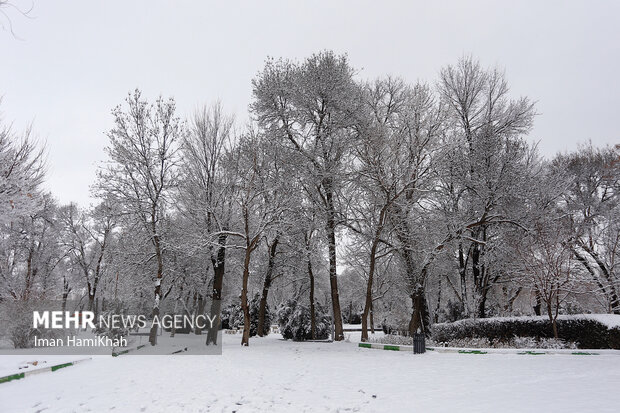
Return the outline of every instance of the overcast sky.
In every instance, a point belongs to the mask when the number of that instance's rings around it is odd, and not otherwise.
[[[498,65],[505,69],[514,97],[525,95],[536,101],[539,114],[531,139],[540,142],[541,152],[548,157],[559,151],[576,149],[578,143],[590,139],[597,145],[620,143],[618,120],[620,113],[620,1],[457,1],[451,2],[325,1],[218,1],[36,1],[28,19],[9,9],[3,9],[11,18],[16,38],[8,30],[0,31],[0,88],[2,117],[20,131],[32,122],[36,134],[47,141],[49,156],[48,188],[63,202],[75,201],[87,206],[97,163],[104,159],[105,133],[112,125],[111,108],[122,102],[127,93],[139,86],[146,97],[174,96],[184,117],[198,105],[220,99],[226,108],[244,121],[251,96],[251,81],[268,56],[300,59],[324,48],[347,53],[363,79],[389,74],[414,82],[419,79],[433,83],[440,68],[467,53],[477,57],[485,66]],[[31,7],[28,1],[14,0],[23,10]],[[7,28],[7,19],[0,16],[2,24]]]

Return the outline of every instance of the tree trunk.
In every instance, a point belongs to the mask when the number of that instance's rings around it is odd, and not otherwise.
[[[424,295],[424,291],[423,287],[419,287],[411,296],[412,302],[412,314],[409,326],[409,333],[412,338],[413,334],[419,331],[425,334],[427,333],[425,326],[426,304]]]
[[[536,303],[533,307],[533,309],[535,313],[536,316],[540,316],[541,314],[541,308],[542,306],[540,293],[536,288],[535,293]]]
[[[375,237],[371,246],[369,268],[365,303],[362,316],[362,326],[361,341],[364,342],[368,341],[368,319],[369,315],[372,305],[372,291],[373,279],[376,262],[376,252],[378,244],[378,237]]]
[[[431,331],[427,328],[430,322],[430,316],[428,310],[425,294],[425,289],[422,283],[425,279],[427,274],[426,273],[427,270],[425,266],[420,275],[420,280],[422,280],[416,287],[411,297],[412,298],[413,310],[410,326],[410,334],[413,338],[413,334],[419,330],[422,333],[428,336]]]
[[[487,298],[488,288],[484,287],[483,287],[480,293],[481,294],[479,298],[478,305],[478,317],[481,318],[486,318],[486,302]]]
[[[248,301],[248,290],[249,270],[251,255],[251,250],[248,242],[246,247],[245,254],[244,263],[242,284],[241,301],[241,306],[243,311],[244,317],[244,326],[241,344],[243,346],[249,346],[250,328],[250,315]]]
[[[278,236],[276,236],[269,248],[269,253],[267,269],[264,281],[261,299],[260,301],[258,319],[257,333],[259,337],[263,337],[265,330],[265,319],[267,302],[269,289],[271,285],[276,253],[278,242]]]
[[[159,318],[160,312],[159,306],[161,297],[161,284],[163,276],[163,260],[159,237],[158,235],[153,235],[153,241],[158,265],[157,274],[154,291],[154,304],[152,313],[153,319]],[[158,327],[154,322],[149,333],[149,342],[154,347],[157,343],[157,337]],[[153,218],[152,225],[153,234],[156,234],[155,222]]]
[[[171,338],[175,336],[176,330],[176,324],[177,323],[173,322],[171,328],[171,332],[170,336]],[[175,302],[173,310],[173,320],[177,313],[178,298]]]
[[[329,264],[329,270],[331,293],[333,316],[333,320],[335,333],[334,341],[340,341],[344,340],[341,310],[340,306],[339,297],[337,277],[336,247],[335,228],[335,209],[333,201],[333,195],[331,185],[331,180],[327,180],[325,184],[327,207],[327,222],[326,229],[328,240]]]
[[[225,260],[227,236],[225,235],[220,235],[218,239],[218,244],[219,246],[215,257],[212,257],[212,263],[214,271],[214,276],[211,307],[211,316],[217,316],[217,320],[216,323],[219,324],[221,319],[221,301],[224,275],[225,271]],[[206,343],[208,345],[210,344],[217,345],[217,338],[218,328],[210,328],[208,331]]]
[[[370,327],[371,334],[375,334],[374,315],[374,307],[373,300],[371,300],[370,307],[369,317]]]
[[[556,319],[553,315],[551,300],[547,303],[547,310],[548,316],[552,325],[553,333],[556,340],[559,338],[558,333],[557,325],[557,321]]]
[[[195,319],[198,319],[198,316],[204,315],[205,307],[205,303],[206,305],[204,298],[202,294],[198,294],[198,301],[196,315]],[[201,335],[202,331],[202,330],[198,325],[203,323],[196,322],[195,325],[195,330],[194,328],[195,335]]]
[[[315,303],[315,283],[313,269],[312,270],[311,254],[310,249],[308,244],[310,240],[307,240],[307,247],[308,245],[307,254],[307,263],[308,273],[310,281],[310,306],[311,328],[311,337],[314,341],[317,337],[316,332],[316,326]]]
[[[63,313],[66,311],[66,305],[68,297],[68,295],[72,289],[70,287],[65,275],[63,275],[63,288],[61,309]]]
[[[435,308],[434,317],[434,323],[438,323],[439,321],[439,312],[441,308],[442,288],[442,279],[440,276],[438,279],[438,292],[437,303]]]
[[[463,306],[463,316],[468,318],[469,312],[468,300],[467,293],[467,280],[466,273],[467,261],[465,258],[462,243],[459,243],[458,257],[459,259],[459,276],[461,287],[461,298]]]
[[[95,298],[94,294],[89,293],[88,296],[88,305],[87,307],[89,312],[95,311],[94,310],[94,304]]]
[[[474,293],[475,296],[474,303],[477,307],[476,314],[479,318],[485,318],[485,309],[486,293],[483,285],[484,269],[481,263],[482,254],[483,254],[481,245],[477,243],[473,245],[471,256],[472,262],[472,270],[473,284],[475,289]],[[480,235],[480,231],[476,231],[472,236],[475,240]]]
[[[159,302],[161,294],[161,277],[158,277],[155,282],[154,297],[154,305],[152,315],[153,321],[155,318],[159,318],[160,312],[159,306]],[[150,330],[149,337],[149,343],[154,347],[157,343],[157,337],[158,327],[154,322]]]

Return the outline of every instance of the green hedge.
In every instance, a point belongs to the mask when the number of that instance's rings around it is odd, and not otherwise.
[[[447,342],[454,340],[472,338],[487,338],[491,344],[498,342],[507,342],[515,337],[530,337],[540,339],[545,339],[553,338],[552,323],[548,320],[537,318],[507,318],[503,319],[496,318],[492,319],[462,320],[456,322],[436,324],[433,328],[433,341],[438,342]],[[605,324],[590,318],[557,319],[559,339],[576,343],[578,348],[601,349],[620,349],[620,327],[608,328]]]

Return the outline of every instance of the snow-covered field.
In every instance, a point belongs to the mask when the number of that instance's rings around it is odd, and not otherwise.
[[[224,347],[222,356],[94,356],[93,360],[54,372],[36,375],[20,380],[0,384],[0,412],[135,412],[295,412],[308,411],[345,412],[349,411],[370,412],[519,412],[534,411],[557,412],[620,412],[620,356],[603,354],[598,356],[489,354],[483,355],[432,353],[415,356],[409,353],[357,348],[357,343],[297,343],[281,340],[279,335],[251,339],[249,348],[239,347],[239,335],[223,335]],[[18,356],[0,356],[0,367],[15,364]]]

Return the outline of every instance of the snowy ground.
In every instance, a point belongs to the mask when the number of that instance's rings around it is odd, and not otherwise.
[[[413,412],[495,411],[510,412],[539,411],[551,412],[579,411],[616,412],[620,410],[620,355],[595,356],[490,354],[484,355],[427,353],[423,355],[358,348],[355,343],[297,343],[280,340],[277,334],[264,339],[252,338],[249,348],[239,347],[240,336],[224,334],[223,356],[124,356],[118,357],[94,356],[93,360],[51,373],[45,373],[0,385],[0,412],[177,412],[295,412],[308,411]],[[17,356],[0,356],[0,365],[12,364]]]

